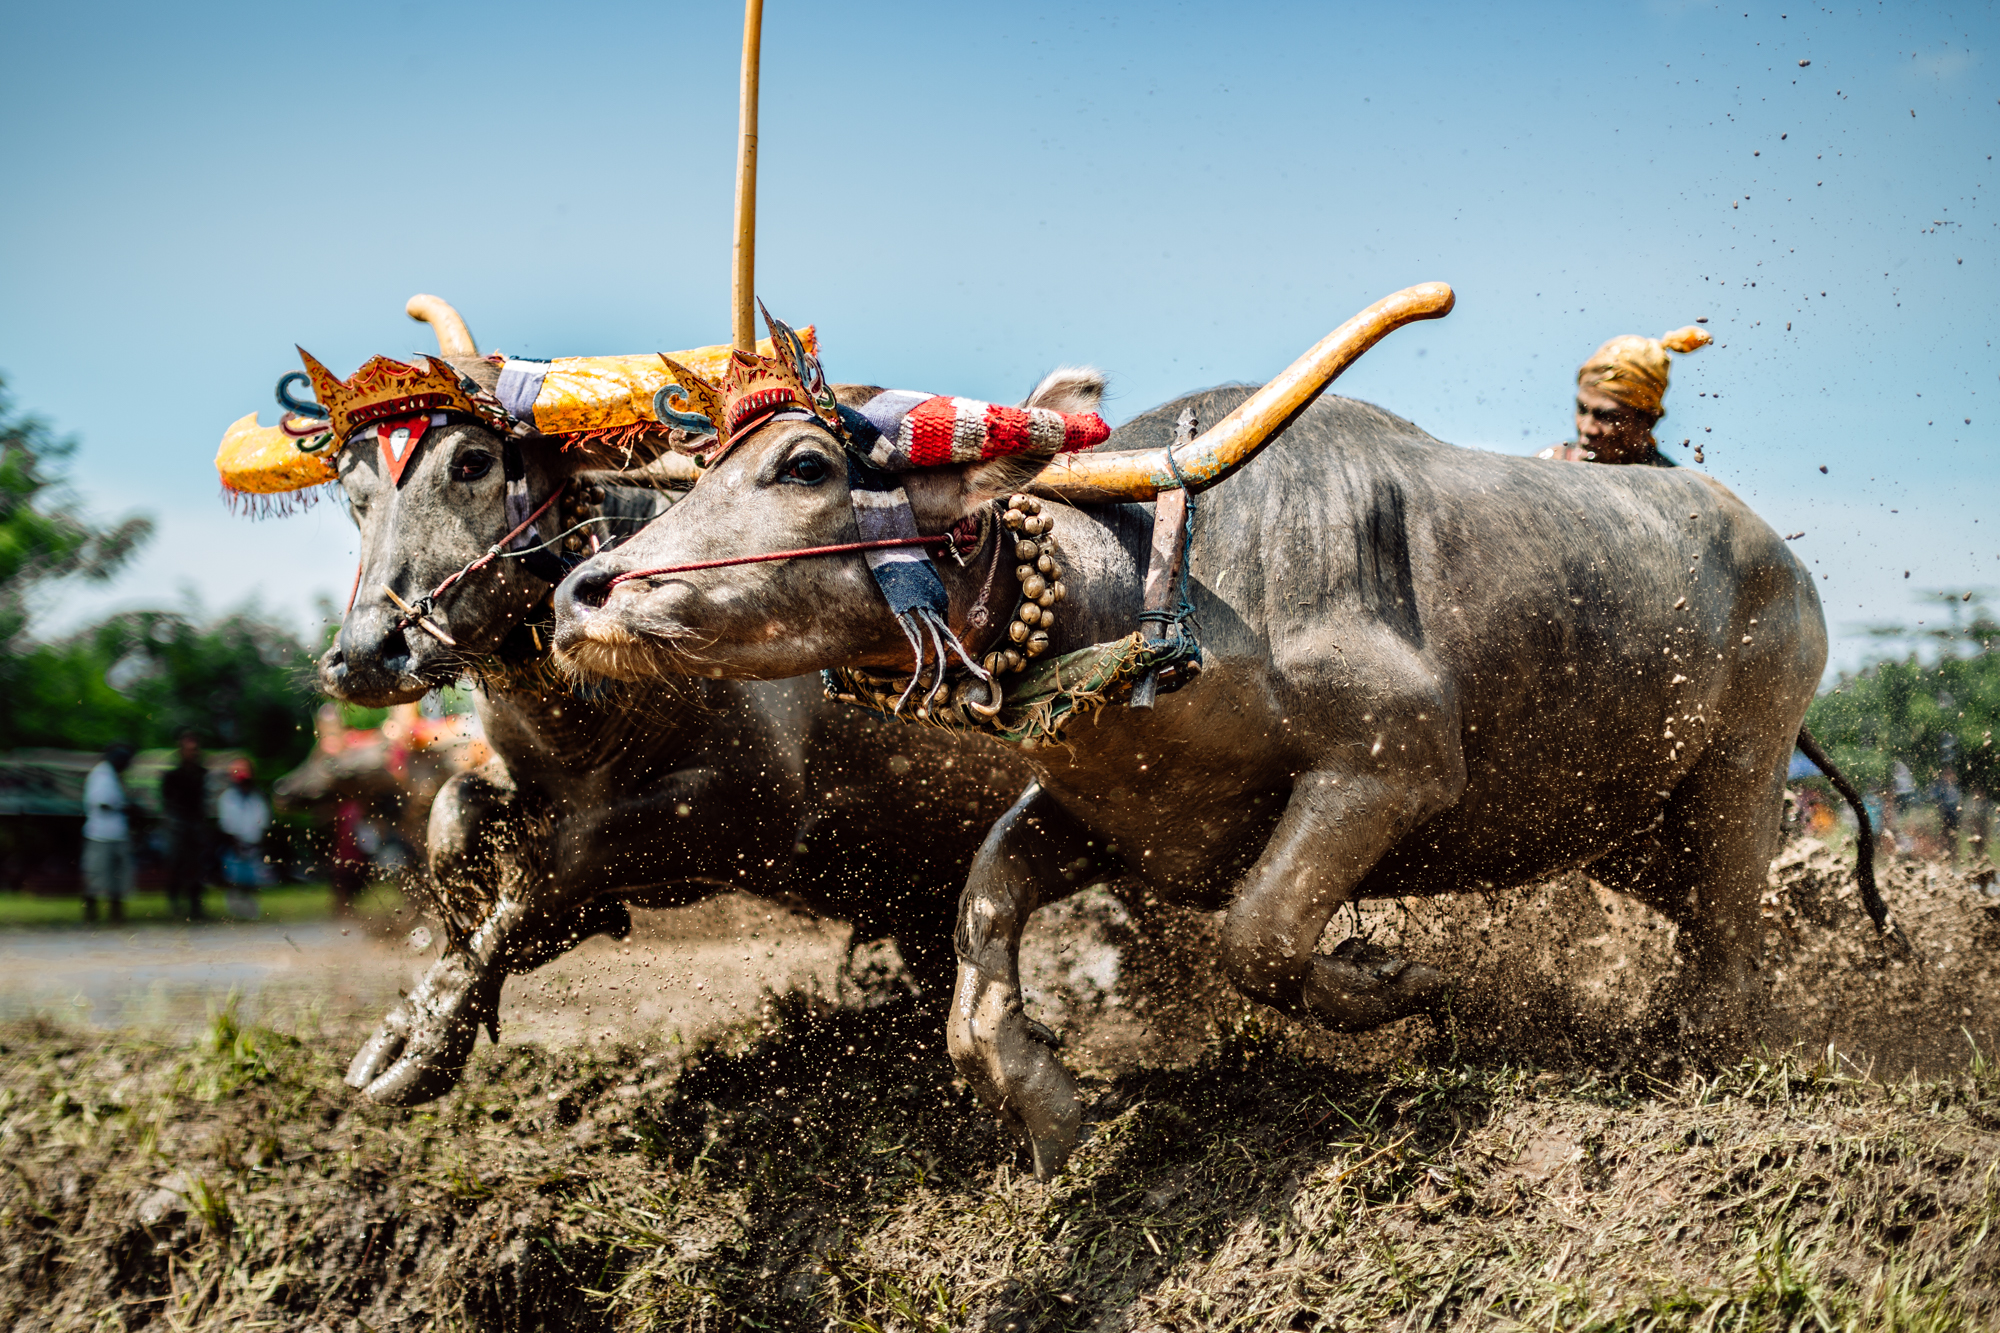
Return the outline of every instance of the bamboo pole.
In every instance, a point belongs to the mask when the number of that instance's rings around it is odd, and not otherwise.
[[[746,0],[739,108],[739,155],[736,180],[732,286],[732,338],[735,349],[755,353],[756,338],[753,319],[756,216],[757,124],[763,0]]]

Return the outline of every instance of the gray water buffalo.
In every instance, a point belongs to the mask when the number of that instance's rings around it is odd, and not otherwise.
[[[427,886],[447,927],[443,954],[355,1057],[346,1080],[377,1101],[409,1105],[439,1096],[457,1082],[481,1024],[494,1027],[503,978],[542,964],[591,934],[629,929],[627,905],[674,906],[733,888],[854,922],[856,940],[893,936],[914,978],[936,998],[948,994],[955,894],[987,829],[1032,774],[1022,761],[1005,753],[979,754],[945,732],[920,733],[828,702],[817,680],[750,684],[717,680],[571,688],[547,668],[552,583],[528,559],[495,559],[428,603],[422,596],[493,549],[515,524],[505,502],[510,470],[537,504],[567,480],[582,490],[591,531],[615,536],[665,505],[660,493],[578,476],[626,457],[541,437],[506,440],[487,424],[455,416],[427,433],[396,482],[377,448],[342,448],[334,460],[362,540],[356,596],[318,672],[327,694],[371,707],[410,700],[469,675],[492,761],[448,781],[431,810]],[[461,325],[454,369],[491,389],[499,369],[474,355]],[[558,534],[578,514],[563,506],[540,529]]]
[[[1107,706],[1033,752],[1043,775],[991,830],[961,898],[949,1046],[957,1067],[1028,1141],[1039,1173],[1052,1173],[1077,1143],[1082,1115],[1073,1080],[1023,1012],[1017,969],[1022,924],[1038,906],[1098,879],[1128,875],[1168,901],[1225,913],[1220,963],[1245,996],[1334,1029],[1366,1028],[1435,1005],[1445,978],[1353,940],[1325,953],[1318,945],[1337,908],[1358,899],[1460,893],[1523,884],[1582,866],[1677,924],[1688,984],[1677,1004],[1689,1041],[1724,1050],[1748,1031],[1760,893],[1779,832],[1784,767],[1826,659],[1826,635],[1813,580],[1776,534],[1721,483],[1683,470],[1563,466],[1452,447],[1377,406],[1300,391],[1296,369],[1270,389],[1220,388],[1165,405],[1118,430],[1107,450],[1155,449],[1146,468],[1085,456],[1100,478],[1159,473],[1157,452],[1186,408],[1221,432],[1290,430],[1200,500],[1190,548],[1191,600],[1206,665],[1193,682],[1147,709]],[[910,646],[859,559],[845,555],[678,571],[685,565],[854,541],[853,444],[813,421],[787,421],[740,440],[671,511],[571,574],[557,594],[559,652],[582,672],[774,679],[822,667],[909,671]],[[1048,632],[1050,657],[1129,636],[1140,611],[1152,512],[1134,504],[1092,510],[1051,507],[1054,528],[1023,547],[1025,559],[1055,552],[1067,586]],[[902,474],[923,534],[980,517],[982,547],[963,563],[938,559],[956,629],[980,596],[990,543],[1018,540],[996,520],[995,499],[1032,483],[1010,460],[982,460]],[[1111,498],[1104,482],[1068,490]]]

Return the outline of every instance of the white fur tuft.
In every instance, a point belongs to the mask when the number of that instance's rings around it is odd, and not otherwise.
[[[1064,366],[1052,370],[1035,387],[1019,406],[1041,408],[1067,413],[1096,412],[1108,387],[1108,378],[1104,372],[1089,366]]]

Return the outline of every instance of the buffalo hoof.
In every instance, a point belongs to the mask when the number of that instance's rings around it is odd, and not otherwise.
[[[947,1023],[947,1038],[953,1062],[986,1104],[996,1110],[1004,1123],[1028,1144],[1037,1178],[1045,1182],[1057,1175],[1081,1139],[1083,1108],[1075,1082],[1054,1054],[1055,1034],[1023,1013],[1008,983],[987,980],[970,968],[971,977],[961,980],[960,1004],[955,1004]]]
[[[1450,990],[1447,976],[1436,969],[1396,957],[1383,948],[1354,936],[1342,942],[1330,955],[1315,956],[1305,989],[1305,1004],[1311,1018],[1334,1031],[1365,1031],[1436,1006]]]
[[[465,954],[449,954],[435,962],[415,989],[391,1012],[352,1060],[344,1081],[377,1103],[406,1107],[431,1101],[455,1088],[461,1079],[480,1027],[497,1025],[497,1003],[505,973],[480,966]]]

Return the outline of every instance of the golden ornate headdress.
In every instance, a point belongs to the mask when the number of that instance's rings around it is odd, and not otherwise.
[[[335,438],[344,444],[359,428],[390,418],[424,412],[456,412],[479,416],[492,416],[495,410],[474,404],[458,372],[448,364],[427,356],[419,358],[426,364],[420,367],[377,356],[366,362],[347,381],[342,381],[302,348],[297,349],[319,404],[326,412]]]
[[[1669,381],[1670,363],[1666,352],[1689,353],[1713,341],[1709,333],[1691,324],[1657,339],[1634,335],[1620,335],[1605,342],[1579,369],[1577,379],[1579,388],[1597,389],[1627,406],[1657,417],[1664,414],[1663,399]]]
[[[538,433],[571,442],[593,440],[617,445],[660,434],[665,428],[650,412],[656,391],[673,377],[657,354],[559,358],[541,361],[493,356],[484,358],[499,367],[499,384],[491,395],[442,360],[414,355],[408,364],[376,356],[344,382],[301,349],[307,374],[292,373],[279,382],[279,403],[287,410],[277,426],[260,426],[253,411],[230,425],[214,459],[224,490],[233,503],[248,501],[261,512],[284,512],[297,503],[309,503],[316,488],[337,478],[333,459],[353,437],[388,422],[415,425],[414,418],[439,412],[469,413],[513,434]],[[433,296],[416,296],[405,307],[413,317],[433,323],[445,354],[477,358],[478,350],[458,313]],[[726,344],[672,353],[673,363],[698,375],[723,375],[732,350]],[[407,462],[421,433],[415,430],[389,460]],[[312,386],[317,403],[292,398],[288,385]],[[808,352],[815,347],[813,329],[800,330],[799,341]],[[758,343],[758,352],[777,354],[769,340]]]
[[[793,329],[763,310],[773,354],[768,357],[733,348],[716,379],[708,378],[664,353],[659,358],[674,379],[654,394],[654,415],[663,423],[702,436],[713,433],[714,443],[695,447],[708,464],[718,460],[748,431],[782,413],[792,412],[817,418],[838,436],[844,435],[837,404],[816,356]]]

